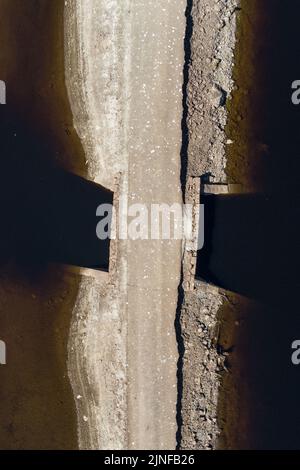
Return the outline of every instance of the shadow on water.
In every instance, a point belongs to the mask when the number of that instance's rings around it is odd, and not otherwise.
[[[294,289],[299,283],[296,275],[297,267],[297,261],[295,257],[297,249],[298,235],[294,229],[300,214],[300,209],[293,200],[286,204],[287,200],[284,196],[279,196],[257,194],[217,196],[211,195],[201,196],[201,201],[205,207],[206,218],[205,229],[205,246],[199,253],[197,261],[197,276],[223,288],[257,300],[267,299],[280,289]]]
[[[2,230],[0,236],[0,264],[13,261],[19,266],[24,265],[41,268],[51,262],[56,262],[91,268],[108,270],[109,260],[109,239],[100,242],[96,235],[96,226],[99,219],[96,215],[97,208],[101,203],[112,204],[113,200],[111,192],[83,178],[55,167],[47,160],[48,152],[44,142],[38,142],[31,129],[24,125],[19,129],[10,122],[5,133],[6,141],[2,140],[2,170],[4,175],[14,175],[13,179],[7,178],[3,181],[0,190],[0,194],[2,209]],[[41,159],[40,153],[45,159]]]
[[[67,371],[67,341],[72,312],[79,286],[79,278],[65,271],[64,267],[48,263],[53,261],[99,267],[107,265],[107,253],[96,253],[95,209],[103,199],[111,201],[111,194],[82,179],[86,174],[84,153],[75,131],[64,80],[64,59],[63,0],[0,0],[0,79],[6,82],[7,104],[0,107],[1,210],[0,263],[0,336],[7,348],[7,364],[0,367],[0,449],[68,449],[77,448],[76,411]],[[82,178],[67,173],[79,173]]]
[[[236,54],[235,77],[237,88],[229,105],[230,119],[227,128],[228,137],[235,143],[229,147],[227,173],[230,182],[241,184],[250,195],[206,197],[206,232],[208,244],[199,256],[198,275],[243,296],[224,291],[227,300],[220,313],[219,347],[226,355],[227,371],[223,376],[219,405],[219,423],[222,431],[219,444],[221,448],[252,449],[300,449],[300,410],[299,405],[300,369],[291,362],[291,342],[300,338],[299,291],[299,244],[298,240],[300,171],[300,108],[291,103],[291,83],[300,77],[300,44],[298,39],[300,4],[297,0],[286,2],[275,0],[242,0],[239,24],[239,42]]]

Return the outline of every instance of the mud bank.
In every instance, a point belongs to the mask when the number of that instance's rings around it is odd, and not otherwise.
[[[64,43],[66,84],[73,115],[73,122],[84,149],[87,168],[87,178],[116,192],[116,198],[127,192],[126,110],[127,91],[125,86],[128,70],[127,62],[129,42],[128,23],[125,18],[128,11],[128,2],[92,0],[66,0],[64,4]],[[81,449],[118,449],[127,447],[126,420],[127,401],[126,392],[127,337],[126,308],[126,264],[124,242],[111,245],[110,273],[106,276],[99,277],[87,272],[81,279],[73,314],[68,345],[69,353],[68,367],[70,379],[76,401],[79,445]]]

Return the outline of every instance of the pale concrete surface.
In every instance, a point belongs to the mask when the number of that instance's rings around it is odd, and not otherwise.
[[[185,16],[186,1],[182,0],[107,0],[67,0],[65,8],[66,40],[66,78],[76,128],[85,147],[90,178],[113,189],[116,176],[120,175],[119,196],[128,196],[129,203],[169,203],[181,202],[180,176],[180,162]],[[140,241],[117,242],[114,251],[114,267],[107,283],[85,278],[75,307],[69,345],[70,353],[69,372],[77,404],[80,447],[86,448],[174,449],[176,445],[177,360],[178,356],[174,324],[181,263],[181,241]]]
[[[128,142],[129,154],[129,203],[182,203],[180,183],[180,162],[183,74],[185,19],[185,1],[164,1],[134,0],[132,4],[132,65],[130,78],[131,90]],[[178,355],[174,326],[180,277],[181,257],[181,241],[141,240],[128,242],[128,425],[129,449],[174,449],[176,445],[176,418],[177,384],[176,376]]]

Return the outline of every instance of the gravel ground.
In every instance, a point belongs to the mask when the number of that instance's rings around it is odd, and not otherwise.
[[[187,160],[187,182],[201,177],[202,181],[209,184],[226,184],[226,144],[230,143],[226,140],[225,128],[228,117],[226,103],[233,89],[232,75],[235,43],[236,22],[239,0],[195,0],[191,2],[188,20],[188,30],[191,34],[187,92],[187,131],[188,137]],[[184,266],[184,276],[189,282],[184,282],[183,302],[181,307],[180,318],[183,352],[182,357],[183,365],[182,369],[181,428],[181,437],[180,448],[185,449],[214,449],[218,447],[218,439],[220,432],[218,421],[218,404],[221,381],[221,372],[224,368],[225,357],[218,346],[220,308],[227,302],[223,294],[218,288],[199,281],[193,282],[193,267],[189,262],[191,258],[186,255],[186,262]],[[194,188],[201,187],[194,184],[192,191],[188,184],[186,188],[186,199],[199,201],[200,193]]]

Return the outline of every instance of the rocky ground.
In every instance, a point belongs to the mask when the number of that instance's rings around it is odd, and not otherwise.
[[[187,98],[186,102],[187,112],[187,144],[186,199],[200,201],[200,190],[208,186],[213,194],[227,186],[226,163],[226,145],[230,145],[225,133],[228,114],[226,104],[233,89],[232,72],[233,68],[237,14],[238,13],[239,0],[193,0],[188,11],[188,32],[190,36],[190,47],[187,51],[188,69]],[[180,319],[183,351],[182,356],[181,440],[180,447],[184,449],[217,449],[220,430],[218,415],[218,402],[225,357],[219,345],[220,312],[227,300],[224,292],[202,281],[193,282],[196,252],[191,264],[191,254],[186,255],[186,260],[184,276],[189,280],[183,284],[183,300],[181,308]],[[202,183],[189,185],[190,181],[196,182],[199,178]]]

